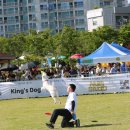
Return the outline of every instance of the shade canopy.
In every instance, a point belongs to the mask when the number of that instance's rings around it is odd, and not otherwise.
[[[82,58],[84,57],[80,54],[75,54],[73,55],[69,58],[76,59]]]
[[[110,44],[114,47],[127,54],[130,55],[130,50],[129,50],[126,48],[122,46],[121,46],[115,42],[113,42]]]
[[[61,56],[53,57],[52,56],[51,60],[59,59],[63,59],[67,57],[66,56],[60,55]]]
[[[10,55],[9,55],[5,53],[0,53],[0,63],[4,63],[10,61],[11,60],[13,60],[17,57]]]
[[[80,64],[84,64],[83,65],[87,64],[91,64],[104,63],[111,63],[125,61],[123,62],[128,61],[130,60],[130,55],[129,55],[126,53],[125,53],[122,51],[114,47],[106,42],[104,42],[98,49],[89,55],[85,57],[80,59]]]
[[[0,71],[11,71],[19,69],[18,68],[16,65],[12,64],[6,64],[0,68]]]
[[[27,63],[28,69],[34,68],[40,64],[40,63],[36,61],[32,61]]]

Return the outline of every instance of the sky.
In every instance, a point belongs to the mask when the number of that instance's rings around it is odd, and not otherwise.
[[[128,3],[130,3],[130,0],[128,0]]]

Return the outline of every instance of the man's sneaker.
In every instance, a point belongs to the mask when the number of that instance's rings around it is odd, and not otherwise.
[[[75,122],[76,126],[76,127],[80,127],[80,120],[78,119],[77,118]]]
[[[50,123],[46,123],[46,126],[51,129],[54,129],[54,125]]]

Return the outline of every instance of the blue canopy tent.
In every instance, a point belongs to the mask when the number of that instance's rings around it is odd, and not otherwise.
[[[130,55],[130,50],[129,50],[126,48],[122,46],[121,46],[115,42],[113,42],[110,44],[114,47],[127,54]]]
[[[129,61],[130,59],[130,55],[127,55],[129,54],[123,52],[116,48],[106,42],[104,42],[98,49],[89,55],[85,57],[80,59],[80,64],[83,65],[90,64],[105,63],[111,63],[125,61]]]

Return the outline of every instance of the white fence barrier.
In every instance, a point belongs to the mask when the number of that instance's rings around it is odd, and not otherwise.
[[[106,93],[125,92],[130,92],[130,74],[128,73],[126,74],[119,74],[102,76],[98,76],[79,78],[60,78],[50,79],[50,83],[56,86],[59,92],[59,95],[62,96],[67,95],[66,89],[68,85],[68,84],[72,83],[76,85],[77,89],[76,88],[76,93],[80,95],[81,94],[91,94],[102,93]],[[0,85],[0,99],[7,99],[20,98],[39,97],[46,97],[51,95],[45,90],[41,92],[42,82],[41,80],[31,80],[29,81],[25,81],[7,82],[1,82]]]

